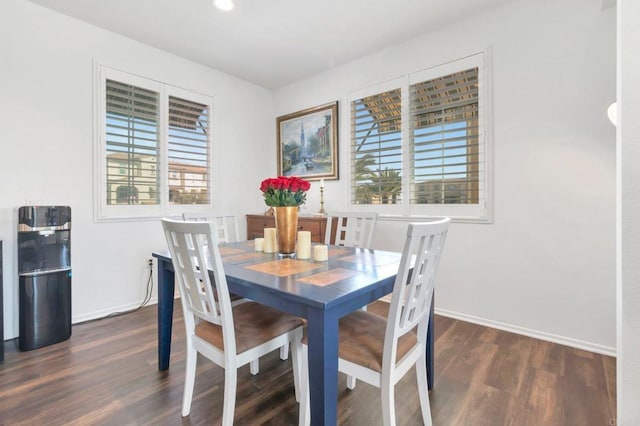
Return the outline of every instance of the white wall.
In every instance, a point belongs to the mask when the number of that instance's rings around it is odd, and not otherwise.
[[[615,341],[614,129],[607,123],[604,110],[615,95],[615,18],[613,8],[601,10],[599,0],[513,1],[480,17],[469,19],[276,91],[272,108],[272,92],[224,74],[58,14],[22,0],[0,1],[0,239],[4,240],[5,337],[17,335],[15,256],[16,208],[26,203],[67,204],[73,208],[73,319],[85,319],[137,304],[144,296],[145,259],[152,250],[164,245],[157,221],[95,224],[93,218],[92,60],[96,59],[108,64],[213,96],[218,155],[216,197],[223,209],[239,215],[265,210],[256,186],[262,178],[275,174],[274,117],[337,99],[341,101],[341,136],[340,181],[326,181],[326,208],[346,208],[348,129],[346,95],[351,91],[490,47],[492,53],[495,171],[495,219],[490,225],[453,224],[441,269],[436,306],[440,312],[613,354]],[[382,220],[375,245],[399,250],[405,223]],[[318,194],[309,194],[308,213],[319,209]]]
[[[492,55],[495,214],[493,224],[453,224],[439,273],[436,306],[441,313],[614,355],[615,349],[615,131],[606,118],[605,109],[615,96],[615,8],[601,9],[601,0],[515,0],[483,15],[469,19],[275,91],[274,104],[276,116],[339,99],[341,112],[340,153],[340,181],[326,181],[326,209],[340,210],[347,207],[349,129],[347,96],[348,92],[489,48]],[[406,223],[382,219],[374,243],[378,248],[400,249]],[[319,203],[317,194],[310,194],[310,211],[316,211]]]
[[[635,0],[618,0],[618,104],[619,109],[618,142],[618,197],[618,351],[617,366],[618,424],[623,426],[640,424],[640,224],[638,220],[640,216],[640,142],[640,60],[637,53],[640,44],[640,3]]]
[[[272,92],[222,73],[64,16],[22,0],[1,0],[0,5],[0,239],[4,240],[5,339],[15,337],[18,331],[15,239],[17,226],[17,208],[27,203],[71,205],[73,218],[72,241],[73,293],[72,312],[74,322],[106,314],[115,310],[138,305],[143,299],[146,281],[145,260],[153,250],[165,247],[159,221],[115,223],[93,223],[93,152],[95,142],[92,135],[93,104],[93,60],[212,96],[214,103],[215,202],[221,209],[238,215],[265,210],[258,188],[261,178],[275,173],[275,128],[272,111]]]

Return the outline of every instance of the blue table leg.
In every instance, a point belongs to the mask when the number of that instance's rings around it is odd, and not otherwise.
[[[164,260],[158,259],[158,355],[158,364],[160,370],[165,370],[169,368],[169,364],[171,348],[171,341],[175,286],[174,281],[174,274],[170,264]]]
[[[311,425],[337,425],[337,386],[338,356],[338,324],[339,318],[327,311],[311,310],[308,313],[308,323],[307,327],[308,337],[309,371],[311,414]]]
[[[433,389],[434,379],[434,341],[435,337],[434,332],[434,297],[432,297],[431,307],[428,327],[427,334],[427,341],[426,345],[427,357],[427,381],[429,390]]]

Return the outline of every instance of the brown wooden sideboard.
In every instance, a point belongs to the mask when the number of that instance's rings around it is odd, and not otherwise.
[[[325,235],[326,221],[326,217],[304,216],[298,216],[298,230],[311,231],[311,239],[313,242],[320,243],[324,242]],[[247,239],[250,240],[264,236],[264,228],[271,228],[275,227],[275,221],[274,216],[262,215],[246,215],[247,225]]]

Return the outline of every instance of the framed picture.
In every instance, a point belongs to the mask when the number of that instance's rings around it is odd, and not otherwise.
[[[338,179],[338,101],[282,116],[277,118],[277,142],[278,176],[297,176],[309,180],[332,179]]]

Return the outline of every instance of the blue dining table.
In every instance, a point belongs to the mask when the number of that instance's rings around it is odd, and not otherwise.
[[[340,318],[390,293],[398,270],[401,253],[387,251],[329,246],[329,260],[321,262],[282,258],[275,254],[254,251],[253,240],[221,245],[220,251],[230,292],[303,318],[307,320],[311,414],[311,425],[337,425],[338,324]],[[158,354],[159,370],[169,369],[175,285],[172,263],[168,251],[152,252],[158,263]],[[433,386],[433,302],[427,341],[428,382],[430,390]]]

